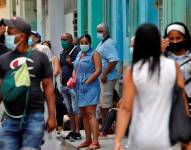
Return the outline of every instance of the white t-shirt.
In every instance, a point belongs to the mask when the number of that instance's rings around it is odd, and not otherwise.
[[[34,46],[36,47],[35,48],[41,52],[47,55],[47,56],[50,62],[52,58],[51,53],[51,51],[49,47],[45,45],[38,44]]]

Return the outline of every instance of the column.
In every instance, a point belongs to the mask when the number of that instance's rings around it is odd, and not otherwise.
[[[87,18],[84,17],[87,17],[85,13],[86,12],[88,11],[84,9],[87,9],[87,7],[84,7],[88,5],[86,3],[85,5],[85,0],[77,0],[77,5],[78,19],[78,24],[77,22],[78,26],[77,24],[78,28],[78,37],[82,36],[85,32],[85,28],[87,27],[85,27],[87,22]]]
[[[44,39],[44,34],[43,25],[44,27],[43,20],[43,11],[44,9],[42,4],[42,0],[36,0],[37,10],[37,31],[41,34],[43,39]]]
[[[64,31],[64,0],[48,0],[48,11],[47,24],[46,39],[47,39],[51,40],[52,44],[52,50],[53,50],[55,54],[59,55],[61,51],[62,47],[61,49],[60,39],[61,35]],[[58,10],[60,11],[57,11]]]
[[[103,22],[103,0],[88,0],[88,32],[91,36],[92,37],[93,45],[92,43],[94,50],[98,44],[97,35],[96,28],[98,24]]]
[[[117,9],[116,14],[116,40],[118,52],[120,60],[121,61],[123,61],[123,37],[124,39],[123,34],[123,26],[124,22],[123,21],[123,16],[124,18],[123,13],[122,0],[117,0],[116,5],[116,11]]]

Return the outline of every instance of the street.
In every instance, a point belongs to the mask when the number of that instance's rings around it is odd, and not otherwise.
[[[42,147],[42,150],[63,150],[62,142],[56,139],[56,133],[55,131],[49,134],[45,131],[45,142]],[[2,103],[0,106],[0,118],[2,117],[3,111],[4,109]],[[45,118],[47,115],[47,113],[45,113]]]

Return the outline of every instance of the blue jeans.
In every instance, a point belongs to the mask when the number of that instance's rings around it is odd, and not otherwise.
[[[61,88],[61,92],[64,99],[64,102],[65,104],[69,115],[70,114],[78,115],[80,112],[79,108],[78,103],[75,97],[75,93],[74,89],[71,89],[65,86],[62,86]]]
[[[2,127],[0,129],[0,150],[18,150],[23,149],[23,150],[27,148],[32,150],[39,150],[41,145],[41,144],[44,134],[45,123],[44,118],[44,113],[42,112],[37,112],[39,113],[35,113],[27,114],[24,118],[24,122],[22,128],[20,128],[20,125],[21,119],[15,119],[11,118],[6,115],[5,115],[2,123]]]

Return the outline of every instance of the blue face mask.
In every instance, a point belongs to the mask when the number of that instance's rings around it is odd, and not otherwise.
[[[89,51],[90,47],[89,45],[80,45],[80,46],[82,52],[86,52]]]
[[[103,34],[104,33],[99,33],[98,31],[97,36],[98,40],[102,41],[104,39]]]
[[[13,35],[6,35],[5,38],[5,45],[6,45],[8,49],[13,50],[15,50],[17,46],[17,44],[15,44],[15,36]]]
[[[33,42],[31,36],[28,40],[28,45],[31,46],[33,45]]]

